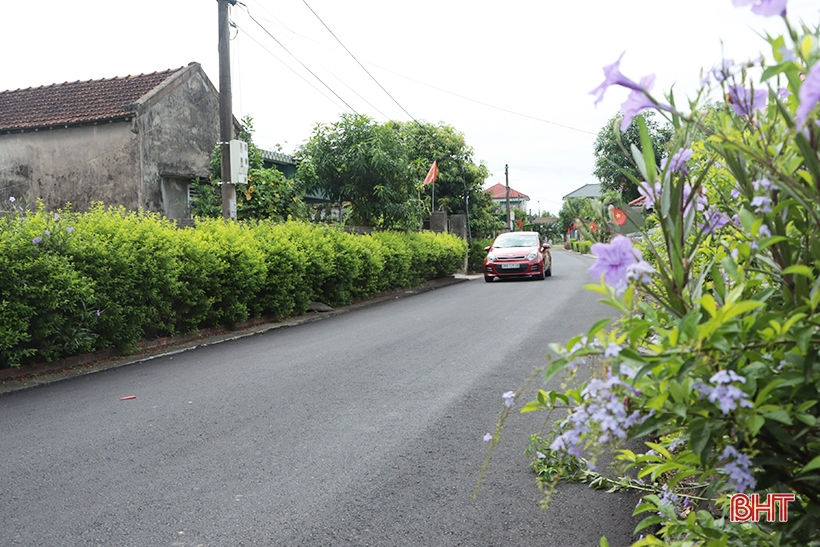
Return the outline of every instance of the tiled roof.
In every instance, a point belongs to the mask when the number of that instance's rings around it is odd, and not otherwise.
[[[96,80],[71,82],[18,90],[0,92],[0,132],[5,132],[81,124],[121,119],[134,113],[127,108],[182,68],[138,75]]]
[[[506,199],[506,186],[500,183],[496,183],[496,184],[490,187],[485,190],[491,192],[493,199]],[[509,194],[510,198],[521,198],[529,200],[529,196],[510,188],[510,192]]]
[[[261,154],[263,158],[273,162],[282,164],[297,165],[294,157],[275,150],[270,150],[260,149]]]

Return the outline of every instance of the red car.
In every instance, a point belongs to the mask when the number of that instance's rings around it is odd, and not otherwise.
[[[551,256],[549,243],[542,243],[538,232],[512,232],[499,235],[491,246],[485,248],[488,253],[484,260],[484,277],[486,282],[491,282],[496,278],[510,278],[523,277],[536,278],[542,280],[551,275]]]

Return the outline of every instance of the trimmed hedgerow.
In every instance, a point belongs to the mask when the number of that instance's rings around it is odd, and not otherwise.
[[[310,302],[319,300],[335,307],[379,292],[451,274],[462,267],[467,243],[449,234],[384,232],[364,236],[350,234],[333,227],[294,222],[277,224],[265,221],[241,223],[201,219],[195,228],[180,229],[159,215],[94,206],[88,213],[46,212],[41,205],[36,211],[24,211],[19,206],[0,219],[0,279],[4,280],[0,297],[0,367],[18,366],[108,348],[132,351],[140,340],[221,325],[232,326],[247,319],[263,316],[283,317],[305,313]]]

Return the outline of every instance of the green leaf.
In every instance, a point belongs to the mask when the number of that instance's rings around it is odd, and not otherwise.
[[[588,332],[587,337],[591,341],[596,334],[602,329],[608,325],[612,320],[611,318],[604,318],[595,322]]]
[[[793,265],[786,268],[782,271],[782,275],[787,275],[792,274],[805,276],[811,280],[814,280],[814,275],[812,270],[808,266],[800,264],[796,264],[798,265]]]
[[[784,409],[780,409],[775,411],[762,413],[764,417],[787,425],[792,425],[792,420],[788,412]]]
[[[756,436],[759,431],[765,423],[765,419],[761,416],[757,414],[753,414],[746,422],[749,429],[749,431],[752,436]]]
[[[605,536],[602,536],[600,539],[600,547],[609,547],[609,543]]]
[[[665,521],[667,519],[658,515],[653,515],[644,518],[637,526],[633,533],[638,534],[642,530],[651,526]]]
[[[800,473],[805,473],[805,472],[820,468],[820,454],[811,460],[807,465],[803,467]]]

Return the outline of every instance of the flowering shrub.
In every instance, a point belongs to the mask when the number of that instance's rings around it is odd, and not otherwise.
[[[599,364],[590,382],[564,391],[543,391],[521,411],[566,408],[570,412],[546,438],[533,438],[534,468],[550,481],[555,474],[614,489],[635,488],[646,494],[634,513],[645,516],[635,532],[643,534],[632,546],[820,545],[820,309],[820,124],[817,104],[820,99],[820,30],[793,26],[786,17],[786,0],[733,0],[736,6],[749,5],[759,15],[783,17],[785,34],[767,38],[774,61],[737,64],[727,60],[704,75],[702,90],[684,112],[669,93],[662,101],[651,94],[652,75],[635,82],[618,72],[619,61],[605,68],[605,80],[593,93],[600,99],[610,86],[627,87],[622,128],[647,108],[657,110],[673,124],[676,134],[659,170],[642,120],[642,147],[631,150],[643,179],[635,181],[654,213],[655,232],[644,236],[641,250],[622,237],[592,247],[598,259],[590,271],[604,302],[619,312],[617,318],[598,321],[588,332],[552,349],[558,354],[546,371],[547,380],[585,364]],[[797,498],[788,505],[788,522],[732,522],[729,517],[729,495],[739,493],[793,493]],[[631,467],[637,476],[610,479],[596,473],[594,459],[603,443],[613,447],[622,472]],[[623,447],[624,440],[642,440],[650,450],[641,455]],[[712,107],[702,106],[711,90],[719,90],[727,103]]]

